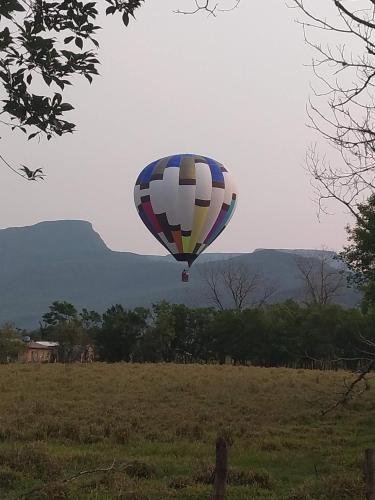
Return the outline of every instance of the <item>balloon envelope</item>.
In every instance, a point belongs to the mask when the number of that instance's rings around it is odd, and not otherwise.
[[[138,176],[134,190],[134,199],[139,215],[146,226],[159,242],[179,261],[186,261],[190,266],[194,261],[223,231],[234,213],[237,200],[237,191],[232,177],[224,166],[218,162],[208,157],[191,154],[180,154],[171,156],[157,160],[144,168]]]

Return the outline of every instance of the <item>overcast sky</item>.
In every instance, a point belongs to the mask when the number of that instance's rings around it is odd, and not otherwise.
[[[341,248],[345,241],[345,224],[351,219],[340,206],[331,206],[334,215],[317,219],[317,210],[309,178],[303,168],[305,149],[316,138],[306,125],[305,107],[312,75],[307,66],[312,55],[304,44],[301,29],[294,21],[296,13],[286,8],[284,0],[243,1],[237,10],[214,18],[204,15],[186,16],[173,14],[173,8],[192,5],[189,0],[147,0],[127,29],[122,26],[120,16],[105,19],[101,35],[101,75],[91,87],[85,81],[73,87],[65,98],[77,108],[68,116],[78,124],[76,134],[50,141],[25,141],[24,135],[1,130],[0,152],[12,163],[44,168],[48,178],[43,182],[26,182],[1,166],[0,227],[31,225],[44,220],[81,219],[90,221],[111,249],[143,253],[165,253],[138,218],[133,201],[133,186],[139,171],[154,159],[176,153],[191,152],[212,157],[225,164],[236,179],[240,191],[238,208],[229,226],[209,251],[246,252],[258,248]],[[321,4],[324,11],[324,0],[315,0]]]

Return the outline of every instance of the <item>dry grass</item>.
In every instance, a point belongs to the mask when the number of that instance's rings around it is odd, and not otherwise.
[[[215,436],[222,433],[231,445],[230,456],[229,499],[326,499],[363,498],[361,470],[362,453],[366,447],[375,446],[375,391],[372,387],[361,399],[346,410],[321,418],[318,412],[349,374],[296,370],[222,366],[182,365],[95,364],[91,365],[0,365],[0,498],[60,499],[201,499],[210,498]],[[115,464],[110,472],[88,474],[66,482],[79,471],[110,467],[114,460]]]

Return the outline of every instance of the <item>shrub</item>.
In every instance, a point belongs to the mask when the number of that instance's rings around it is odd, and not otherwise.
[[[191,440],[199,441],[203,439],[204,433],[203,428],[198,425],[184,424],[186,425],[181,425],[177,427],[176,432],[176,436],[180,438],[185,438]]]
[[[361,478],[354,476],[348,473],[330,475],[319,481],[306,481],[299,487],[293,490],[289,495],[288,500],[344,500],[364,498],[364,491],[363,481]]]
[[[183,476],[178,476],[170,479],[168,483],[168,487],[171,488],[178,490],[186,488],[192,484],[192,480],[190,478]]]
[[[22,478],[21,474],[13,470],[10,467],[6,466],[0,466],[0,490],[3,488],[7,488],[11,487],[17,483]]]
[[[137,461],[130,462],[125,466],[124,470],[128,476],[135,478],[142,479],[150,479],[155,476],[156,472],[154,466],[151,465],[144,462],[139,461],[135,460]]]
[[[60,475],[61,469],[59,462],[52,455],[48,453],[47,447],[42,443],[31,443],[20,447],[0,450],[0,467],[3,466],[8,467],[17,472],[44,480],[49,480]]]
[[[267,471],[258,471],[244,470],[236,468],[229,468],[228,473],[228,484],[235,486],[256,486],[263,489],[272,489],[272,483],[270,475]],[[197,471],[193,478],[196,483],[207,484],[213,484],[215,477],[215,465],[203,465],[201,469]]]
[[[71,498],[69,485],[59,482],[50,482],[41,488],[33,492],[27,496],[28,500],[67,500]]]

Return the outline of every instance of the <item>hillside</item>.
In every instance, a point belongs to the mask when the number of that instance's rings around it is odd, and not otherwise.
[[[101,311],[113,303],[123,303],[126,307],[147,306],[162,299],[194,306],[210,304],[201,276],[203,270],[210,266],[217,266],[221,260],[226,259],[236,264],[244,265],[261,274],[265,282],[275,284],[278,289],[271,301],[283,301],[289,298],[301,300],[301,282],[296,264],[296,254],[302,251],[260,250],[247,254],[205,254],[192,269],[190,282],[187,286],[180,281],[182,266],[169,257],[138,255],[133,253],[111,251],[87,221],[54,221],[40,223],[33,226],[0,230],[0,323],[11,322],[22,328],[36,327],[53,300],[65,300],[73,303],[79,308],[84,307]],[[339,301],[346,305],[355,305],[359,296],[349,289]]]

